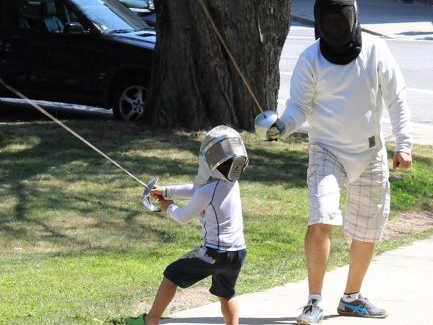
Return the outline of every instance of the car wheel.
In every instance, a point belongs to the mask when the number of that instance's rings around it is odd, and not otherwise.
[[[115,94],[113,98],[113,112],[114,118],[119,119],[126,121],[137,121],[143,116],[144,112],[144,107],[145,101],[148,91],[148,87],[142,79],[138,78],[131,78],[120,82],[116,88]]]

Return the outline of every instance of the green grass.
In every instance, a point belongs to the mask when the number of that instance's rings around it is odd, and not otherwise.
[[[151,303],[165,266],[201,242],[198,221],[186,226],[179,225],[161,214],[146,211],[141,204],[142,187],[117,168],[51,122],[2,124],[0,131],[0,324],[100,324],[114,318],[135,315]],[[284,142],[263,143],[250,133],[243,134],[250,159],[250,165],[241,181],[241,191],[244,209],[245,231],[249,252],[248,259],[239,279],[238,294],[264,289],[306,277],[303,244],[306,227],[307,203],[305,179],[308,158],[305,138],[299,135]],[[72,121],[66,123],[139,178],[146,181],[158,175],[161,184],[177,184],[190,181],[196,172],[198,147],[205,133],[190,133],[179,131],[150,131],[142,127],[109,121]],[[393,215],[400,211],[416,211],[433,208],[433,147],[416,147],[414,168],[409,171],[391,173]],[[330,268],[347,263],[347,246],[340,229],[333,233],[334,244]],[[383,242],[378,251],[391,249],[433,232],[429,232]],[[197,286],[206,288],[209,283],[205,282]]]

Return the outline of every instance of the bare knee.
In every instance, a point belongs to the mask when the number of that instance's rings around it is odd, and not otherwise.
[[[307,238],[321,240],[327,239],[330,237],[331,227],[330,225],[324,224],[315,224],[308,226],[307,233]]]
[[[238,325],[239,323],[239,309],[237,300],[235,297],[231,298],[225,298],[219,297],[221,305],[221,309],[224,319],[226,325]]]

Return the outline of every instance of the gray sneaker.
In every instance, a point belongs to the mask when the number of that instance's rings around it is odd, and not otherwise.
[[[320,322],[324,317],[324,313],[322,308],[318,306],[318,303],[316,299],[311,299],[306,306],[303,307],[303,311],[302,312],[297,319],[297,324],[308,325],[316,324]]]
[[[360,294],[358,299],[352,302],[346,302],[341,299],[337,310],[338,314],[344,316],[353,316],[371,318],[386,318],[387,314],[385,310],[377,307],[370,302],[366,298],[361,295]]]

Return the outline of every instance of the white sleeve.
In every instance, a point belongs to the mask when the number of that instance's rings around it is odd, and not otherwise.
[[[163,186],[163,195],[165,199],[186,198],[191,198],[195,192],[196,190],[196,186],[195,188],[193,184],[182,184],[184,185],[179,185]]]
[[[301,55],[298,60],[293,71],[290,84],[290,99],[287,100],[285,109],[280,118],[285,123],[286,129],[285,135],[292,133],[299,129],[306,120],[312,109],[312,101],[314,93],[314,87],[315,83],[310,63],[306,59],[305,57]]]
[[[410,111],[407,104],[406,95],[406,89],[403,89],[398,95],[394,101],[389,107],[389,114],[391,121],[393,134],[396,138],[396,151],[406,152],[410,154],[411,152],[413,140],[412,133],[412,126],[410,122]]]
[[[393,134],[396,138],[396,151],[411,152],[412,144],[412,129],[410,121],[410,111],[407,103],[406,94],[406,87],[403,76],[386,43],[382,41],[378,65],[379,81],[385,103],[389,111],[392,126]]]
[[[191,199],[185,207],[180,207],[173,203],[168,207],[167,212],[170,217],[176,221],[180,223],[187,223],[195,217],[200,215],[204,210],[210,202],[211,199],[204,190],[199,190],[194,193]]]

